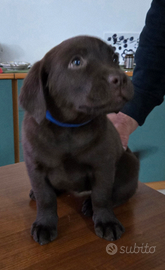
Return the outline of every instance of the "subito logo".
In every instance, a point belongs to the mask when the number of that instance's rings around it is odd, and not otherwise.
[[[116,254],[118,250],[117,246],[113,243],[111,243],[107,245],[106,248],[106,252],[110,255],[115,255]]]

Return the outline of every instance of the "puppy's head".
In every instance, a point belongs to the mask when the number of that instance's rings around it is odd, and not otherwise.
[[[101,114],[106,114],[112,112],[118,112],[128,100],[132,99],[133,89],[131,82],[124,72],[120,70],[118,63],[118,57],[114,52],[113,48],[102,41],[96,38],[85,36],[80,36],[66,40],[48,52],[42,60],[38,62],[32,67],[24,81],[19,100],[20,100],[20,105],[34,117],[37,122],[39,123],[45,118],[46,110],[49,110],[53,117],[60,121],[65,122],[80,123]]]

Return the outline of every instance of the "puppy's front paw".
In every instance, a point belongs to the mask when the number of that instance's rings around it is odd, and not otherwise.
[[[124,232],[125,230],[123,226],[116,217],[112,216],[111,216],[108,218],[103,216],[97,217],[98,216],[94,217],[93,218],[94,222],[94,226],[96,235],[109,241],[113,241],[119,239]]]
[[[50,226],[48,222],[48,225],[44,225],[40,222],[37,222],[37,221],[33,223],[31,230],[31,234],[33,237],[33,239],[41,245],[47,244],[48,243],[56,239],[57,237],[57,225],[51,226]]]

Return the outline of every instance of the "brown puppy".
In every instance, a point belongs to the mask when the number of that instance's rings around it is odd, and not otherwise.
[[[48,52],[42,60],[34,64],[24,82],[20,96],[20,104],[26,111],[23,124],[22,137],[24,152],[24,156],[33,191],[32,195],[36,198],[37,206],[37,217],[32,226],[32,234],[35,241],[44,244],[54,240],[57,236],[57,211],[56,190],[71,190],[79,192],[91,190],[91,198],[86,201],[83,207],[84,214],[92,212],[95,231],[98,236],[110,240],[117,240],[125,230],[113,213],[113,207],[125,201],[133,195],[137,187],[139,162],[129,149],[124,153],[118,133],[111,122],[107,119],[106,114],[112,112],[118,112],[133,95],[133,88],[130,80],[119,67],[118,58],[111,47],[99,39],[85,36],[79,36],[63,42]]]

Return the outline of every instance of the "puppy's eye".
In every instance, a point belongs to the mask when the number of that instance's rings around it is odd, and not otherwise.
[[[85,62],[83,58],[79,56],[77,56],[73,58],[69,64],[69,68],[76,69],[77,68],[81,68],[84,64]]]
[[[119,54],[118,53],[114,53],[112,57],[113,57],[113,62],[119,64]]]
[[[77,56],[74,60],[73,59],[71,64],[74,66],[80,66],[81,64],[81,59],[78,57]]]

